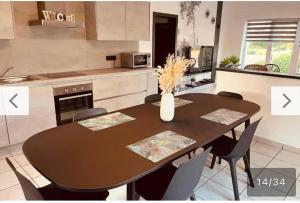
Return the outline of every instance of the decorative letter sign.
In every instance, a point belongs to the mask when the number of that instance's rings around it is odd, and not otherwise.
[[[42,11],[44,18],[44,20],[53,20],[62,21],[71,22],[75,22],[75,14],[72,13],[68,15],[66,14],[64,14],[60,12],[56,12],[45,10]]]

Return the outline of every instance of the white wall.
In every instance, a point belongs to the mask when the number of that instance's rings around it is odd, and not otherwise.
[[[263,115],[263,120],[256,134],[261,137],[289,145],[300,148],[300,141],[299,130],[300,116],[271,116],[271,86],[300,86],[300,80],[274,77],[263,76],[217,71],[217,91],[224,90],[238,92],[242,94],[247,100],[255,102],[261,106],[261,110],[259,114],[256,118]],[[219,61],[225,57],[232,55],[240,56],[244,26],[247,20],[255,19],[282,18],[300,18],[300,2],[260,2],[256,1],[254,2],[224,2],[222,18],[220,41],[219,56],[218,54]]]
[[[186,20],[181,18],[180,11],[180,2],[170,1],[154,1],[150,3],[150,41],[139,41],[139,52],[147,52],[152,53],[152,32],[153,16],[153,12],[158,12],[170,14],[178,15],[178,27],[177,46],[178,50],[181,46],[183,40],[188,41],[190,45],[193,45],[192,25],[186,25]],[[202,1],[200,5],[196,10],[195,15],[195,25],[196,39],[197,45],[202,46],[212,46],[214,43],[214,36],[215,24],[211,24],[209,20],[213,17],[216,17],[217,3],[213,1],[209,2]],[[205,14],[206,10],[210,10],[210,17],[205,19]]]

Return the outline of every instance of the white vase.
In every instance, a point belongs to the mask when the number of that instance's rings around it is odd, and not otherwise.
[[[163,121],[171,121],[174,117],[174,97],[172,93],[166,93],[161,96],[160,112],[160,116]]]

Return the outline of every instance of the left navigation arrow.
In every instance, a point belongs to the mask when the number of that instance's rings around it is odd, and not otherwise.
[[[13,101],[17,96],[19,94],[15,94],[9,101],[15,108],[19,108],[18,107]]]

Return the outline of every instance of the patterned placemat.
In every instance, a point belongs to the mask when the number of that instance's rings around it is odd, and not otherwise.
[[[247,116],[247,114],[240,112],[227,109],[223,108],[222,108],[205,115],[200,118],[202,118],[219,123],[226,124],[224,125],[229,125],[242,118],[246,116]]]
[[[157,162],[191,145],[195,143],[196,141],[192,139],[186,137],[175,133],[171,131],[166,131],[159,133],[143,140],[137,142],[126,147],[129,149],[153,162]]]
[[[121,113],[119,112],[114,112],[116,113],[109,114],[102,116],[97,117],[85,120],[84,120],[77,122],[83,126],[84,126],[93,131],[96,131],[111,127],[117,125],[128,122],[136,119],[134,118],[129,116]]]
[[[183,106],[194,102],[192,101],[191,101],[175,97],[174,99],[175,107],[175,108],[178,107]],[[156,102],[154,103],[153,104],[153,105],[160,106],[160,102]]]

